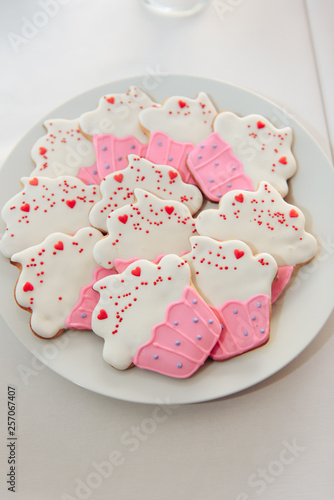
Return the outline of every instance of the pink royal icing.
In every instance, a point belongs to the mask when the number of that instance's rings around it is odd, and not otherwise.
[[[284,289],[287,285],[290,280],[293,270],[293,266],[279,266],[277,275],[272,285],[271,296],[272,303],[274,303],[278,298],[281,294]]]
[[[217,361],[222,361],[259,347],[268,341],[270,333],[270,323],[271,301],[268,295],[261,294],[252,297],[246,301],[227,301],[219,308],[212,307],[212,309],[221,322],[222,327],[221,334],[217,343],[213,348],[211,352],[211,357]]]
[[[77,177],[83,182],[87,185],[98,185],[100,184],[102,179],[101,178],[97,170],[96,164],[92,165],[94,166],[88,167],[84,167],[80,168]]]
[[[162,165],[169,165],[175,168],[180,174],[184,182],[196,185],[196,182],[193,178],[187,167],[186,161],[189,154],[194,148],[194,144],[187,142],[178,142],[173,140],[165,133],[158,131],[156,131],[151,134],[146,155],[147,159],[154,163]]]
[[[93,288],[94,284],[105,277],[113,274],[117,274],[115,270],[107,270],[99,266],[94,272],[92,282],[81,289],[79,301],[70,312],[65,322],[65,328],[79,330],[91,330],[91,325],[92,313],[98,302],[99,298],[99,294]]]
[[[99,176],[102,180],[107,175],[119,170],[122,170],[128,166],[128,161],[127,159],[128,155],[132,154],[145,157],[147,149],[147,144],[142,144],[135,136],[128,136],[120,138],[110,134],[104,134],[102,135],[94,135],[93,140],[96,156],[96,163]]]
[[[221,329],[219,322],[210,309],[195,291],[190,286],[184,288],[182,299],[169,305],[166,311],[165,321],[153,327],[150,340],[144,344],[140,346],[132,360],[135,366],[176,378],[188,378],[204,363],[213,347],[217,342]]]
[[[243,167],[241,162],[233,153],[231,146],[221,138],[219,134],[216,132],[210,135],[206,140],[194,148],[194,149],[189,155],[187,161],[188,168],[207,198],[214,202],[218,202],[224,194],[234,189],[243,189],[253,191],[254,189],[252,181],[243,171]]]

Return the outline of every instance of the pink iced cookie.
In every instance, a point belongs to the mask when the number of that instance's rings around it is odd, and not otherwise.
[[[20,267],[21,271],[15,290],[15,296],[18,304],[31,312],[31,329],[38,336],[44,338],[53,338],[63,331],[66,327],[68,317],[78,302],[82,289],[91,283],[96,269],[98,267],[93,257],[93,247],[102,235],[97,229],[87,227],[80,229],[73,237],[63,233],[52,233],[40,244],[33,246],[13,255],[12,261]]]
[[[154,163],[161,165],[169,165],[175,168],[180,174],[184,182],[196,185],[196,181],[194,180],[187,167],[187,157],[194,148],[193,144],[189,142],[178,142],[173,140],[166,134],[155,130],[150,136],[146,157],[149,160]]]
[[[317,251],[317,241],[311,234],[305,231],[305,217],[300,209],[293,205],[286,203],[277,190],[268,183],[262,181],[257,190],[253,192],[238,190],[232,191],[223,196],[219,204],[219,209],[208,209],[201,212],[196,221],[196,227],[199,234],[220,240],[239,239],[245,241],[252,249],[253,253],[267,252],[274,256],[279,266],[294,266],[306,263],[314,257]]]
[[[271,255],[264,253],[253,256],[249,247],[243,242],[238,240],[218,241],[211,238],[200,236],[195,236],[190,239],[192,251],[183,257],[191,268],[192,283],[196,289],[215,313],[223,326],[219,341],[219,347],[214,348],[214,359],[225,359],[260,346],[269,339],[271,293],[271,287],[277,272],[277,265],[275,260]],[[256,316],[253,312],[254,304],[260,303],[261,311]]]
[[[104,134],[102,135],[94,135],[93,141],[96,154],[96,163],[98,172],[101,179],[110,174],[119,170],[122,170],[128,166],[128,155],[146,156],[147,144],[144,144],[134,137],[130,136],[119,138],[111,134]]]
[[[212,131],[212,124],[217,111],[209,97],[206,93],[200,92],[195,99],[179,96],[168,97],[163,103],[161,107],[146,109],[139,114],[139,120],[142,128],[149,137],[155,131],[159,131],[165,133],[173,140],[179,142],[198,144],[207,138]]]
[[[141,143],[147,143],[147,138],[141,129],[138,122],[139,113],[143,110],[150,107],[159,107],[159,105],[152,101],[149,96],[138,87],[131,86],[126,93],[115,93],[102,96],[99,101],[98,106],[95,110],[82,114],[79,120],[80,128],[84,135],[91,138],[96,134],[112,134],[118,137],[135,136]]]
[[[115,368],[125,370],[133,364],[143,368],[177,378],[189,377],[203,364],[217,340],[220,333],[220,325],[211,310],[190,286],[190,269],[181,258],[175,255],[166,255],[157,265],[145,260],[140,260],[132,264],[121,274],[105,278],[95,284],[94,289],[100,293],[100,299],[93,313],[92,325],[93,331],[105,341],[103,352],[104,359]]]
[[[222,112],[217,115],[214,122],[213,128],[232,148],[234,155],[242,162],[244,171],[248,175],[256,189],[261,181],[267,181],[280,192],[283,197],[288,193],[288,189],[287,180],[294,175],[297,169],[296,161],[291,150],[293,135],[291,128],[287,127],[278,129],[271,124],[265,117],[256,114],[240,117],[230,112]]]
[[[141,189],[134,189],[136,202],[124,206],[112,212],[107,220],[107,229],[109,234],[100,240],[94,248],[94,256],[97,263],[110,270],[114,265],[115,259],[129,260],[135,257],[154,261],[158,256],[170,253],[181,254],[190,250],[189,238],[195,231],[195,223],[188,208],[180,202],[171,200],[163,200]]]
[[[77,177],[83,182],[87,185],[98,185],[100,184],[102,179],[101,178],[97,170],[96,164],[92,165],[94,166],[88,167],[84,167],[80,168]]]
[[[31,154],[33,160],[36,166],[31,175],[34,176],[53,177],[52,178],[64,175],[69,175],[76,176],[81,167],[92,166],[95,162],[95,154],[93,144],[88,140],[84,136],[80,131],[78,118],[74,120],[58,119],[55,119],[44,122],[44,126],[48,133],[36,141],[32,149]]]
[[[218,202],[224,194],[234,189],[243,189],[253,191],[254,189],[251,179],[244,173],[242,164],[238,158],[233,154],[232,149],[220,136],[216,131],[193,150],[188,156],[187,163],[189,170],[206,197],[213,202]]]
[[[91,283],[81,289],[78,303],[74,307],[70,312],[65,322],[65,326],[67,329],[84,330],[91,330],[91,325],[92,313],[98,303],[99,295],[93,288],[94,284],[98,281],[109,275],[116,274],[116,270],[107,270],[99,266],[94,272],[93,279]]]
[[[101,183],[100,188],[102,200],[93,207],[90,213],[90,221],[92,225],[106,232],[107,230],[107,218],[113,211],[123,206],[134,202],[134,189],[139,188],[144,189],[162,199],[174,200],[185,204],[189,209],[192,214],[196,213],[200,208],[203,202],[203,198],[199,189],[193,185],[190,185],[183,182],[178,172],[173,168],[166,165],[157,165],[152,163],[146,159],[133,155],[129,155],[128,160],[129,164],[126,168],[119,172],[108,175]]]
[[[271,294],[272,302],[273,304],[278,298],[282,292],[289,282],[292,274],[293,272],[293,266],[279,266],[277,275],[273,283],[272,288]]]
[[[0,250],[5,256],[10,258],[14,253],[41,242],[46,236],[54,232],[59,231],[72,234],[82,227],[89,226],[89,212],[91,208],[100,198],[100,194],[96,186],[87,186],[76,177],[68,176],[61,176],[56,178],[34,177],[30,178],[26,177],[22,178],[23,189],[6,203],[1,212],[2,217],[6,224],[6,230],[0,242]]]

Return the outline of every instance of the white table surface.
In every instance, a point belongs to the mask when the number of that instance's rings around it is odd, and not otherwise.
[[[0,355],[1,378],[0,397],[0,497],[20,500],[127,499],[293,500],[334,499],[333,396],[334,317],[333,313],[319,335],[301,355],[280,372],[253,388],[219,401],[176,407],[135,404],[99,396],[69,382],[42,365],[20,343],[0,317],[1,346]],[[90,88],[121,78],[139,74],[182,73],[216,78],[251,89],[279,104],[305,126],[331,159],[334,138],[333,63],[334,36],[332,26],[334,9],[332,0],[231,0],[213,1],[197,16],[180,19],[164,18],[147,11],[138,0],[61,0],[49,0],[49,15],[46,25],[37,29],[29,40],[23,37],[25,27],[46,4],[46,0],[21,1],[2,5],[0,60],[1,64],[0,93],[1,127],[0,159],[1,163],[28,129],[61,103]],[[17,387],[18,457],[16,494],[7,491],[7,385]]]

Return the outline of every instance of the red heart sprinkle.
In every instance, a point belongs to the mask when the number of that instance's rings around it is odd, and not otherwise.
[[[57,250],[63,250],[64,246],[62,241],[57,241],[59,242],[55,244],[54,247]]]
[[[236,258],[237,259],[241,259],[239,258],[243,257],[244,253],[244,251],[241,251],[237,249],[234,250],[234,254]]]
[[[186,106],[186,102],[185,102],[181,100],[179,100],[178,103],[180,108],[184,108]]]
[[[294,209],[291,209],[289,213],[290,217],[294,218],[299,216],[298,212]]]
[[[39,154],[43,156],[47,151],[47,149],[43,147],[40,147],[39,150]]]
[[[278,162],[284,165],[288,164],[287,163],[287,159],[286,156],[281,157],[278,161],[280,161]]]
[[[242,193],[239,194],[234,196],[235,200],[241,203],[244,201],[244,198]]]
[[[263,122],[259,120],[257,123],[257,128],[260,129],[265,127],[266,126],[264,122],[263,124]]]
[[[121,173],[119,174],[114,175],[114,179],[118,182],[121,183],[123,179],[123,174]]]
[[[33,186],[37,186],[38,184],[38,179],[39,178],[36,177],[32,178],[29,182],[29,184]]]
[[[66,203],[68,207],[72,209],[76,204],[76,200],[66,200]]]
[[[30,211],[30,206],[27,202],[26,204],[22,205],[20,208],[21,211],[28,212]]]
[[[106,99],[108,103],[113,104],[114,104],[115,100],[114,97],[110,97]]]
[[[120,215],[118,218],[118,219],[121,223],[126,224],[126,223],[128,219],[128,215],[124,214],[126,215]]]
[[[169,172],[169,176],[171,180],[172,180],[177,177],[178,173],[171,170]]]
[[[141,268],[139,267],[137,267],[131,271],[131,274],[138,277],[141,275]]]
[[[107,319],[108,317],[107,312],[103,309],[101,309],[99,315],[98,313],[97,319],[102,320]]]
[[[174,207],[172,206],[165,206],[165,210],[169,216],[170,215],[173,213],[174,209]]]
[[[30,282],[26,282],[23,287],[23,290],[24,292],[33,291],[34,289],[33,285]]]

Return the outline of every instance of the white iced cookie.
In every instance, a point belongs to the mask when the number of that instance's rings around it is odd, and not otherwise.
[[[95,134],[112,134],[117,137],[133,136],[141,142],[145,143],[149,141],[139,126],[138,117],[140,112],[146,108],[159,105],[150,99],[151,98],[139,88],[131,86],[128,92],[119,94],[108,94],[101,97],[96,110],[82,114],[79,121],[81,130],[87,137],[91,137]]]
[[[206,93],[200,92],[194,100],[187,97],[174,96],[166,99],[160,108],[152,108],[142,111],[139,116],[140,123],[144,131],[148,135],[155,131],[159,131],[165,133],[175,141],[180,142],[190,142],[196,145],[206,139],[212,131],[212,123],[217,113],[216,109],[212,102]]]
[[[32,149],[31,156],[36,166],[31,175],[33,176],[56,177],[63,175],[71,175],[76,176],[81,167],[89,167],[95,164],[95,153],[93,145],[80,131],[78,119],[71,120],[63,119],[53,119],[44,122],[44,126],[47,130],[47,134],[37,140]]]
[[[181,202],[170,200],[163,200],[141,189],[134,189],[136,202],[122,207],[112,212],[107,220],[108,235],[101,239],[94,248],[94,256],[97,262],[103,267],[110,269],[114,266],[115,259],[121,259],[125,261],[136,258],[141,258],[154,261],[157,257],[170,253],[179,255],[190,250],[189,238],[195,231],[195,222],[188,208]]]
[[[89,212],[94,203],[101,199],[98,186],[88,186],[78,179],[71,176],[61,176],[57,178],[31,177],[25,177],[20,180],[23,185],[22,191],[12,197],[4,206],[1,213],[2,218],[6,224],[6,230],[0,242],[0,250],[5,256],[10,258],[15,253],[40,242],[48,235],[56,231],[72,234],[82,227],[89,226]]]
[[[59,334],[65,327],[66,319],[78,301],[81,289],[92,281],[93,274],[97,267],[93,257],[93,247],[101,236],[100,232],[93,228],[82,228],[73,237],[63,233],[52,233],[40,244],[26,249],[13,255],[12,261],[20,266],[21,272],[15,288],[15,294],[16,300],[20,306],[27,309],[32,313],[30,322],[32,331],[38,336],[44,338],[52,338]]]
[[[291,128],[287,127],[278,129],[271,124],[267,119],[260,115],[254,114],[243,117],[240,117],[231,112],[221,112],[216,117],[214,121],[213,128],[232,148],[234,154],[242,163],[245,174],[249,176],[255,188],[262,181],[270,182],[280,193],[284,197],[288,192],[287,180],[295,174],[297,168],[296,161],[291,150],[293,135]]]
[[[285,202],[279,192],[268,183],[261,182],[257,191],[253,192],[238,190],[232,191],[224,195],[219,205],[219,209],[212,209],[204,210],[198,217],[196,221],[196,228],[199,234],[211,237],[221,241],[233,239],[238,239],[247,243],[254,253],[267,252],[275,258],[279,266],[290,265],[294,266],[305,263],[314,257],[317,251],[317,242],[313,236],[305,231],[305,217],[300,209]]]
[[[220,241],[204,236],[192,236],[190,240],[192,247],[192,251],[183,257],[190,267],[192,282],[199,293],[210,306],[219,307],[228,300],[237,300],[244,301],[259,294],[271,295],[271,287],[277,272],[277,263],[271,255],[264,253],[253,256],[251,250],[247,244],[239,240]]]
[[[127,168],[109,175],[100,183],[100,189],[102,196],[102,200],[94,205],[90,213],[90,220],[92,225],[106,232],[107,230],[107,218],[111,212],[127,204],[134,202],[134,189],[139,188],[143,189],[163,199],[175,200],[185,204],[189,209],[192,215],[198,211],[202,205],[203,199],[201,192],[196,186],[184,183],[181,178],[180,174],[172,167],[165,165],[156,165],[145,159],[134,155],[129,155]]]

